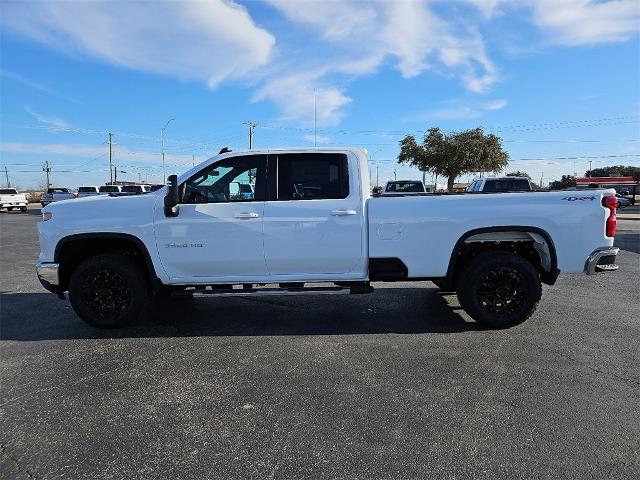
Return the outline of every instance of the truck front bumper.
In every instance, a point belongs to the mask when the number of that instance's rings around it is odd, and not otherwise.
[[[57,263],[41,262],[35,265],[38,278],[43,287],[53,293],[60,294],[62,293],[59,278],[59,264]]]
[[[593,251],[586,260],[584,272],[588,275],[596,273],[614,271],[620,267],[615,263],[619,248],[613,247],[602,247]]]

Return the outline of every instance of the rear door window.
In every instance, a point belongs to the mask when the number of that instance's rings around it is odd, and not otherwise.
[[[277,165],[277,200],[283,200],[343,199],[349,195],[349,184],[347,158],[345,154],[305,153],[303,154],[284,154],[278,156]]]

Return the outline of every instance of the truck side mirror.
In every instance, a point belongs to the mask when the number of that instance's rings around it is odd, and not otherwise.
[[[168,184],[167,193],[164,198],[164,212],[166,217],[174,217],[178,216],[179,212],[179,199],[177,179],[177,175],[170,175],[168,178]]]

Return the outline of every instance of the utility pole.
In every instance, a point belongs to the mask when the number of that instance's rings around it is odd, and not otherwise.
[[[379,181],[379,165],[376,165],[376,186],[378,187],[380,186]]]
[[[192,166],[195,166],[195,156],[196,155],[192,154]]]
[[[589,160],[589,178],[593,177],[592,176],[592,162],[593,161]]]
[[[112,135],[114,135],[110,132],[108,133],[109,137],[109,164],[110,180],[110,184],[113,184],[113,175],[112,154]]]
[[[314,87],[314,147],[317,147],[317,97],[316,90]]]
[[[11,188],[11,185],[9,179],[7,167],[5,164],[5,170],[6,182],[7,188]]]
[[[118,170],[117,166],[114,165],[114,184],[117,184],[117,176]],[[120,173],[126,173],[128,172],[124,171],[120,170]]]
[[[251,121],[247,121],[242,123],[244,124],[242,125],[247,125],[249,128],[249,147],[250,151],[252,149],[254,133],[254,129],[259,125],[256,123]]]
[[[162,157],[163,179],[163,184],[166,184],[166,176],[165,163],[164,142],[164,134],[165,130],[168,126],[175,118],[170,118],[165,124],[162,128],[161,131],[161,149]]]
[[[46,177],[47,189],[50,188],[51,185],[50,180],[50,173],[52,170],[52,166],[51,168],[48,161],[49,160],[45,161],[45,165],[43,166],[43,170],[46,174]]]
[[[540,187],[541,188],[543,188],[543,180],[544,172],[541,172]]]

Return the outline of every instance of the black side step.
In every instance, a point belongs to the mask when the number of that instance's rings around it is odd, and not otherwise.
[[[310,295],[329,294],[336,295],[363,294],[373,292],[373,288],[369,285],[353,285],[351,286],[313,287],[265,288],[220,289],[200,290],[196,290],[192,292],[193,297],[219,297],[242,296],[273,296],[296,295]]]

